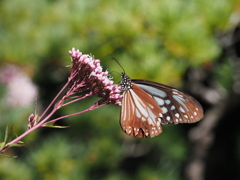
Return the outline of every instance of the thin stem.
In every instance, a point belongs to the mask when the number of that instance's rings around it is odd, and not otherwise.
[[[61,119],[67,118],[73,116],[81,114],[88,111],[96,109],[108,104],[109,103],[105,103],[97,106],[94,106],[94,105],[87,109],[80,112],[75,113],[68,115],[57,118],[49,121],[46,123],[51,122],[55,122]]]
[[[42,121],[40,122],[31,128],[27,130],[22,134],[15,139],[8,143],[7,143],[5,147],[6,147],[4,150],[8,149],[10,144],[16,144],[17,143],[23,138],[27,135],[29,134],[36,129],[42,126],[45,122],[46,121]]]
[[[17,143],[23,138],[27,135],[31,133],[33,131],[49,122],[55,122],[61,119],[62,119],[76,115],[78,115],[88,111],[96,109],[108,104],[107,102],[100,105],[97,105],[95,104],[90,107],[87,109],[80,112],[75,113],[68,115],[60,117],[50,121],[46,122],[57,110],[58,109],[55,109],[45,118],[37,124],[35,125],[31,128],[27,130],[22,134],[10,142],[6,144],[5,148],[1,149],[0,150],[0,151],[5,150],[11,147],[9,145]]]
[[[91,96],[92,95],[93,95],[91,91],[90,93],[85,95],[81,97],[71,101],[62,105],[62,107],[68,105],[72,103],[83,99]]]
[[[43,126],[46,121],[57,111],[57,109],[53,109],[53,110],[46,118],[41,121],[40,121],[35,125],[31,128],[27,130],[22,134],[10,142],[6,144],[5,148],[4,150],[8,149],[10,144],[14,144],[17,143],[24,137],[36,129]],[[1,149],[0,151],[2,151]]]
[[[68,81],[63,87],[60,91],[52,101],[46,109],[42,114],[40,117],[40,119],[43,117],[53,104],[60,95],[61,93],[62,95],[62,93],[69,84],[70,81]]]

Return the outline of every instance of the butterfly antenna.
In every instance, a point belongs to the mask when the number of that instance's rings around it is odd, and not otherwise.
[[[113,73],[117,73],[117,74],[121,75],[121,74],[115,71],[110,71],[109,74]]]
[[[125,75],[125,71],[123,67],[118,61],[118,60],[114,58],[111,54],[107,54],[112,57],[113,61],[114,59],[122,69]]]

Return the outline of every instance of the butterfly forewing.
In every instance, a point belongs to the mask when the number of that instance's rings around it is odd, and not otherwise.
[[[182,123],[193,123],[198,121],[203,118],[203,110],[200,104],[191,96],[177,89],[158,83],[145,80],[141,80],[135,79],[137,80],[132,80],[132,83],[136,84],[138,86],[148,93],[158,104],[161,107],[163,116],[162,124],[166,124],[174,122],[175,124]]]
[[[123,93],[123,97],[121,115],[121,119],[120,123],[122,128],[124,132],[131,136],[138,137],[136,138],[149,137],[147,136],[153,137],[161,133],[162,132],[161,125],[162,110],[161,109],[151,96],[150,96],[144,91],[136,85],[132,85],[132,89],[127,90]]]

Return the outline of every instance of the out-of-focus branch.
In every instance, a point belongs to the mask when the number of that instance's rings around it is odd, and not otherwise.
[[[209,109],[205,114],[205,118],[199,122],[198,126],[192,129],[189,133],[189,139],[192,144],[192,154],[190,160],[186,166],[185,171],[185,175],[187,179],[194,180],[204,180],[204,173],[206,166],[206,158],[208,154],[208,151],[212,144],[215,137],[213,130],[216,126],[221,117],[234,107],[239,106],[240,80],[240,28],[239,23],[235,28],[219,36],[219,42],[222,47],[223,51],[220,60],[221,61],[230,57],[233,69],[232,75],[233,79],[232,93],[226,96],[227,93],[217,88],[213,88],[212,90],[219,93],[218,96],[213,97],[214,93],[212,93],[206,88],[200,88],[202,91],[199,93],[204,100],[210,104],[212,104],[212,108]],[[204,86],[201,84],[199,85],[202,87]],[[209,96],[207,94],[213,94]],[[211,99],[216,101],[211,101]]]
[[[204,160],[207,154],[207,152],[213,141],[214,137],[213,130],[215,127],[218,121],[223,114],[226,106],[226,101],[224,102],[220,102],[207,111],[205,115],[204,120],[199,122],[199,125],[191,130],[190,129],[189,136],[189,140],[191,141],[193,149],[192,150],[192,156],[186,167],[185,172],[187,179],[194,180],[203,180],[204,178],[205,161]]]

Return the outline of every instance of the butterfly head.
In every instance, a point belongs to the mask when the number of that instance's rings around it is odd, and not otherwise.
[[[121,91],[123,92],[127,91],[132,88],[131,81],[131,80],[125,73],[121,73],[121,76],[122,80],[120,82],[121,87]]]

